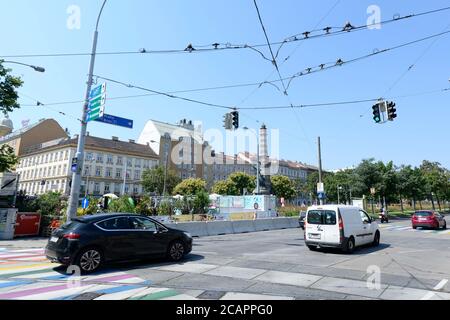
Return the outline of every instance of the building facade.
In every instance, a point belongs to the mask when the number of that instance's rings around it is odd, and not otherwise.
[[[160,161],[148,145],[139,145],[132,140],[126,141],[121,141],[116,137],[109,139],[88,136],[86,137],[84,166],[82,170],[82,183],[80,193],[81,197],[86,194],[97,196],[109,193],[119,195],[123,193],[131,195],[138,196],[143,193],[142,182],[142,174],[145,169],[154,168]],[[68,195],[70,190],[72,175],[71,169],[72,159],[75,155],[78,139],[76,135],[72,140],[68,138],[56,140],[29,148],[20,158],[20,162],[16,169],[20,176],[19,189],[30,195],[37,195],[52,191]]]

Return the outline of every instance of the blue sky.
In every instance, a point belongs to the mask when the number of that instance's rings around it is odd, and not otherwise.
[[[241,113],[241,126],[256,128],[261,122],[280,130],[280,157],[315,164],[317,160],[316,139],[321,136],[324,168],[333,169],[357,165],[361,159],[370,157],[399,164],[419,165],[424,158],[450,166],[448,92],[395,99],[399,117],[393,122],[378,126],[372,121],[371,103],[299,109],[296,116],[292,110],[246,111]],[[101,19],[98,51],[133,51],[141,49],[184,49],[189,42],[195,45],[218,43],[256,44],[265,42],[252,0],[181,1],[109,0]],[[448,58],[450,34],[435,41],[429,40],[355,63],[294,80],[289,89],[289,99],[295,104],[304,104],[365,99],[383,96],[394,97],[449,88],[450,71]],[[277,79],[273,66],[254,51],[247,49],[193,54],[134,55],[97,56],[95,74],[161,91],[171,91]],[[72,0],[12,1],[0,0],[2,34],[1,57],[6,55],[69,52],[90,52],[95,21],[101,0]],[[282,76],[291,75],[305,68],[341,58],[347,60],[382,49],[418,39],[450,29],[450,10],[440,13],[385,25],[379,30],[368,30],[337,36],[287,44],[280,52],[280,61],[293,52],[289,60],[280,66]],[[369,5],[379,5],[383,20],[390,19],[395,14],[406,15],[448,6],[448,1],[389,1],[341,0],[328,15],[336,0],[316,1],[258,0],[259,6],[270,40],[275,41],[312,29],[324,18],[319,27],[342,26],[348,21],[355,25],[366,25]],[[37,120],[46,117],[53,117],[74,134],[79,132],[80,104],[56,105],[51,108],[25,106],[35,103],[30,97],[46,103],[83,99],[88,70],[89,56],[18,58],[13,60],[44,66],[47,72],[41,74],[25,67],[9,65],[24,81],[20,101],[24,106],[10,115],[17,129],[23,119]],[[173,123],[184,118],[203,121],[204,129],[221,128],[224,111],[160,96],[107,101],[107,113],[134,119],[134,129],[125,129],[98,123],[88,124],[89,134],[105,137],[116,135],[123,139],[137,139],[148,118]],[[271,86],[265,85],[252,94],[254,87],[179,94],[185,97],[230,106],[270,106],[289,105],[288,99]],[[81,29],[67,29],[67,9],[72,4],[81,8]],[[112,97],[145,93],[109,83],[108,95]],[[415,66],[389,91],[398,78],[416,61]],[[64,111],[68,116],[60,115],[57,111]]]

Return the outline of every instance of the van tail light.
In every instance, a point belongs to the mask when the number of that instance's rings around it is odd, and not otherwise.
[[[340,214],[339,213],[339,218],[338,222],[339,226],[340,239],[340,243],[342,244],[344,240],[344,227],[342,218]]]
[[[66,234],[62,237],[70,240],[78,239],[80,238],[80,234],[74,233],[68,233],[70,234]]]
[[[339,217],[339,230],[342,231],[343,231],[344,227],[343,225],[343,221],[341,217]]]

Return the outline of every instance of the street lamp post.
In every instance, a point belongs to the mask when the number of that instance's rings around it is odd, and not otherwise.
[[[338,186],[337,189],[337,201],[339,205],[340,203],[340,190],[342,190],[342,186]]]
[[[72,176],[72,184],[69,201],[67,212],[67,222],[76,217],[76,213],[78,205],[79,196],[81,181],[81,171],[79,168],[83,168],[85,138],[87,129],[87,122],[86,122],[89,97],[93,81],[93,75],[97,45],[98,35],[98,29],[100,18],[107,0],[104,0],[97,18],[96,27],[94,34],[93,41],[87,85],[85,99],[82,111],[82,117],[80,133],[78,137],[77,152],[76,151],[77,167]]]
[[[31,68],[38,72],[42,72],[41,73],[45,72],[45,68],[38,66],[36,66],[19,62],[13,61],[4,61],[0,60],[1,63],[5,63],[16,64],[26,66]]]
[[[249,129],[248,127],[244,127],[243,129],[251,132],[255,135],[257,142],[257,170],[256,189],[256,194],[259,195],[260,191],[260,164],[259,145],[259,137],[254,131]]]

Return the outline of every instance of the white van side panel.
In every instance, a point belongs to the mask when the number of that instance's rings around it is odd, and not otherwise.
[[[340,210],[344,225],[344,236],[348,238],[352,235],[354,237],[356,246],[362,245],[364,242],[363,238],[357,236],[363,233],[362,227],[363,229],[363,224],[360,215],[359,210],[352,208],[340,208]]]

